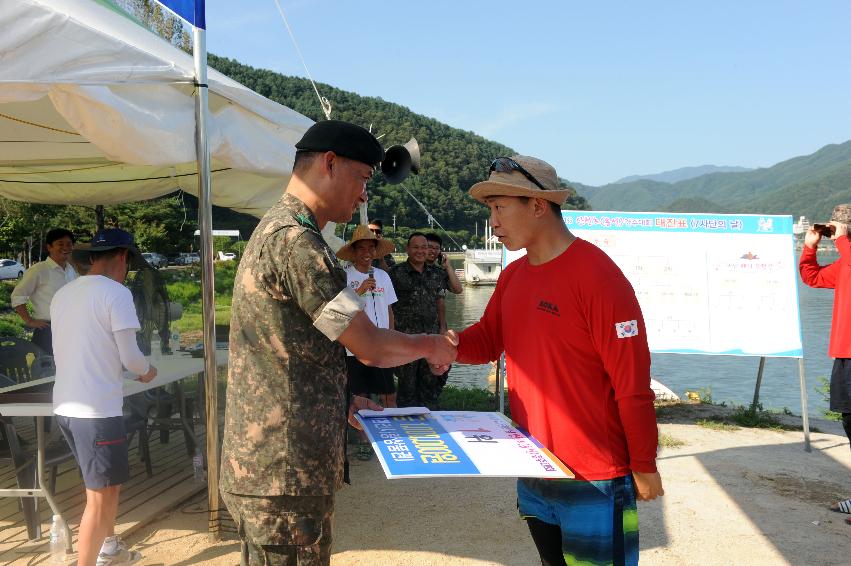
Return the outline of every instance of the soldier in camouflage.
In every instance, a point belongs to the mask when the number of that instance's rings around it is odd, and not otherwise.
[[[221,478],[222,499],[236,522],[242,545],[242,564],[303,565],[329,565],[334,494],[343,484],[346,415],[359,408],[380,408],[364,398],[347,399],[344,346],[369,365],[390,367],[425,356],[431,363],[446,367],[455,357],[455,343],[445,336],[411,336],[375,327],[362,311],[358,296],[346,284],[346,276],[319,231],[328,221],[347,222],[358,204],[366,201],[365,187],[384,151],[372,134],[356,125],[329,120],[313,125],[298,144],[292,177],[281,200],[266,213],[248,243],[235,278],[230,335],[230,355]]]
[[[413,232],[409,237],[406,250],[408,254],[407,260],[392,267],[389,272],[398,300],[392,305],[396,330],[409,334],[445,332],[445,327],[441,328],[438,312],[438,302],[442,300],[449,285],[447,271],[426,263],[426,256],[428,247],[425,235],[419,232]],[[398,407],[417,406],[425,406],[433,410],[439,409],[438,399],[445,383],[444,371],[433,372],[426,360],[420,359],[396,368],[396,375],[398,379],[397,392],[397,403]]]

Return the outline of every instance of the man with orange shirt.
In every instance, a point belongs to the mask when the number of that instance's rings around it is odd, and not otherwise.
[[[511,263],[503,272],[481,320],[459,334],[458,362],[481,363],[497,359],[504,350],[510,383],[509,396],[512,418],[539,440],[575,473],[576,480],[518,480],[518,508],[528,525],[544,566],[569,563],[594,564],[636,564],[638,559],[638,529],[636,500],[651,500],[665,493],[656,467],[657,431],[650,379],[650,357],[642,314],[631,285],[613,261],[597,247],[569,233],[559,210],[571,190],[560,185],[553,166],[528,156],[500,157],[492,163],[488,180],[472,186],[470,196],[489,206],[494,233],[509,250],[527,249],[527,255]]]

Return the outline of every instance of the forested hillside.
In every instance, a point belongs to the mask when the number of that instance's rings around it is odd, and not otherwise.
[[[377,135],[383,134],[381,141],[385,148],[407,142],[412,136],[417,139],[422,153],[421,173],[403,183],[448,230],[472,229],[472,224],[487,217],[486,210],[466,195],[471,185],[485,178],[489,163],[496,157],[516,153],[513,149],[413,112],[406,107],[373,97],[365,97],[320,83],[319,91],[333,103],[332,118],[349,121],[368,127]],[[291,108],[315,120],[325,119],[309,80],[285,76],[271,71],[253,68],[230,59],[210,56],[208,64],[262,95]],[[379,174],[369,184],[371,215],[390,221],[395,213],[397,225],[412,226],[425,226],[428,218],[412,198],[399,186],[386,185]],[[572,208],[585,206],[582,198],[575,198],[567,205]]]
[[[578,191],[589,200],[593,208],[600,210],[619,210],[644,211],[682,209],[684,204],[694,207],[690,212],[770,213],[798,215],[805,215],[813,219],[825,219],[835,204],[851,201],[851,141],[840,144],[827,145],[811,155],[796,157],[779,163],[771,167],[744,172],[715,173],[671,184],[645,180],[619,184],[611,184],[598,188],[575,185]]]

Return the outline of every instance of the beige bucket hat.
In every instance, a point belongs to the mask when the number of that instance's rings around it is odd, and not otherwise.
[[[833,209],[830,221],[840,222],[846,224],[851,224],[851,204],[842,204],[838,205]]]
[[[528,156],[515,155],[511,157],[502,157],[495,159],[491,165],[489,178],[472,186],[469,192],[470,196],[480,202],[485,203],[486,198],[496,196],[508,196],[542,198],[562,206],[572,191],[568,189],[560,188],[558,177],[554,168],[544,161]]]
[[[381,258],[395,250],[393,242],[383,239],[378,239],[375,234],[371,231],[367,225],[359,225],[355,228],[350,241],[336,252],[336,256],[340,259],[352,262],[355,262],[355,252],[353,246],[355,242],[363,240],[371,240],[376,241],[376,258]]]

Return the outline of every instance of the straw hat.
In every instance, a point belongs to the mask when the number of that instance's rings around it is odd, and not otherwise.
[[[470,196],[480,202],[485,203],[485,199],[494,196],[507,196],[541,198],[562,205],[568,197],[572,191],[568,189],[561,189],[555,169],[547,163],[541,160],[527,156],[515,155],[507,160],[515,162],[539,182],[546,190],[542,189],[518,170],[499,171],[495,169],[494,164],[507,158],[498,158],[491,166],[489,178],[472,186],[469,192]]]
[[[336,256],[343,260],[355,262],[355,253],[353,245],[355,242],[363,240],[371,240],[376,242],[376,257],[380,258],[394,251],[395,247],[391,241],[377,238],[371,231],[367,225],[358,225],[353,232],[351,240],[336,252]]]

